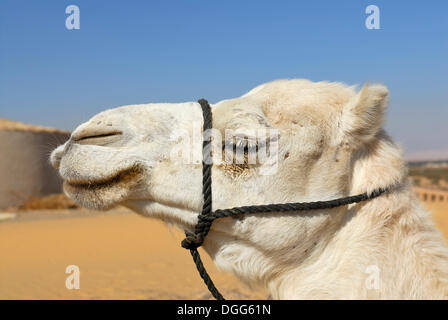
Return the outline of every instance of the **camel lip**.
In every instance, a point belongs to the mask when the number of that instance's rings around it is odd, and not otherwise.
[[[128,181],[142,174],[142,168],[134,166],[133,167],[127,168],[119,171],[113,175],[104,178],[94,179],[77,180],[65,179],[64,185],[77,189],[96,189],[110,186],[122,182]]]

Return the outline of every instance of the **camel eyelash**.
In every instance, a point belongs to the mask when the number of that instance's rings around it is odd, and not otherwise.
[[[252,138],[244,137],[235,137],[235,139],[229,141],[225,141],[223,144],[223,150],[232,150],[235,152],[242,149],[244,154],[245,153],[249,153],[256,152],[261,149],[260,148],[264,146],[264,143],[261,143],[257,140]]]

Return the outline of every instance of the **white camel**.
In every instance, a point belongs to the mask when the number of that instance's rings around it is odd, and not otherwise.
[[[256,128],[278,129],[278,152],[268,155],[277,157],[275,174],[260,174],[260,165],[236,164],[213,165],[213,210],[246,205],[327,200],[368,192],[380,187],[395,186],[389,193],[362,203],[330,209],[304,212],[256,214],[215,220],[203,246],[218,268],[231,272],[248,285],[266,287],[274,299],[442,299],[448,297],[448,250],[442,237],[412,191],[400,150],[381,128],[389,94],[384,85],[365,85],[360,91],[339,83],[315,82],[299,79],[275,81],[261,85],[241,97],[212,104],[213,126],[222,133],[229,128],[243,132]],[[173,161],[172,152],[181,141],[172,138],[175,131],[192,132],[194,123],[202,123],[201,106],[196,102],[169,104],[162,103],[126,106],[104,111],[78,127],[67,142],[53,151],[51,161],[62,177],[66,194],[81,205],[89,208],[106,209],[119,204],[124,205],[145,216],[157,218],[185,230],[193,231],[202,207],[202,164]],[[201,147],[192,150],[201,159]]]

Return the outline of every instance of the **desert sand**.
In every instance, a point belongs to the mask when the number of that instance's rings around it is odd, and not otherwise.
[[[188,251],[179,246],[184,235],[178,230],[169,228],[160,221],[142,217],[124,208],[120,208],[105,212],[100,212],[83,209],[16,212],[16,218],[0,221],[0,299],[210,299],[211,297],[196,270]],[[252,290],[244,285],[230,274],[217,271],[209,257],[200,249],[206,267],[215,283],[227,299],[265,299],[269,295],[261,290]],[[444,204],[428,204],[428,208],[432,213],[436,224],[448,239],[448,206]],[[68,290],[65,286],[66,276],[65,270],[68,265],[77,265],[80,269],[80,290]]]
[[[432,219],[437,228],[444,234],[445,239],[447,239],[447,244],[448,242],[448,201],[443,202],[445,203],[441,203],[439,202],[433,203],[429,202],[424,204],[425,208],[431,213]]]
[[[210,299],[211,297],[196,270],[188,251],[180,247],[182,233],[177,230],[171,230],[161,222],[143,217],[122,208],[103,213],[90,211],[84,209],[49,211],[38,211],[17,213],[17,218],[0,222],[0,299]],[[261,291],[250,290],[229,274],[217,271],[208,256],[200,249],[205,265],[216,285],[227,299],[265,299],[268,295]],[[70,265],[77,265],[80,270],[80,290],[69,290],[65,287],[66,269]]]

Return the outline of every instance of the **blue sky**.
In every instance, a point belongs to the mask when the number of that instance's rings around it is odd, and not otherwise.
[[[361,84],[367,81],[385,83],[391,93],[386,129],[410,152],[443,148],[448,150],[448,32],[448,1],[364,1],[360,0],[322,1],[218,1],[214,0],[156,1],[105,1],[101,0],[39,1],[1,0],[0,5],[0,117],[71,130],[98,112],[115,106],[138,103],[191,101],[203,97],[212,102],[238,96],[260,83],[279,78],[308,78],[315,81],[321,80],[340,81],[350,84]],[[380,7],[381,30],[369,30],[365,28],[366,8],[370,3]],[[67,30],[65,7],[73,3],[80,8],[81,30]]]

